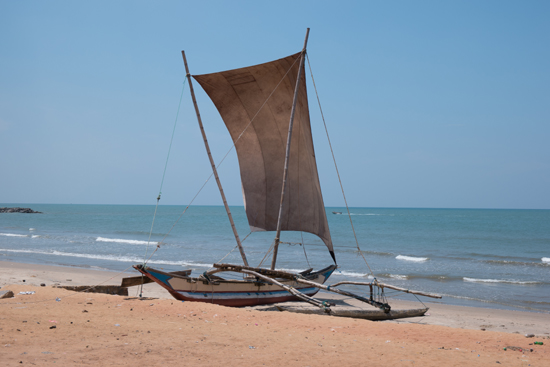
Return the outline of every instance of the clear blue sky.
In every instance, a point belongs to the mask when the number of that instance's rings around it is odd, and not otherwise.
[[[164,1],[0,1],[0,203],[153,204],[158,193],[185,74],[180,52],[185,49],[193,75],[245,66],[282,57],[301,50],[306,28],[311,27],[308,52],[350,206],[474,208],[550,208],[550,1]],[[186,204],[206,179],[210,171],[186,87],[165,180],[161,204]],[[310,102],[321,182],[327,207],[344,205],[314,98]],[[218,114],[203,92],[198,93],[199,103],[216,161],[220,161],[232,144]],[[233,152],[220,169],[230,204],[242,205],[237,162]],[[222,204],[212,181],[195,204]],[[310,97],[314,97],[313,88],[308,84]]]

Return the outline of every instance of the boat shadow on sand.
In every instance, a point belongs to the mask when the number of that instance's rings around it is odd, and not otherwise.
[[[301,301],[280,303],[268,305],[248,307],[246,308],[262,311],[285,311],[298,313],[335,316],[340,317],[348,317],[372,320],[387,320],[398,319],[408,317],[418,317],[423,316],[427,312],[429,308],[407,309],[393,310],[386,312],[376,307],[357,300],[353,298],[342,298],[338,296],[323,292],[319,294],[318,298],[323,299],[328,303],[330,303],[330,307],[328,311],[322,309],[313,305]]]

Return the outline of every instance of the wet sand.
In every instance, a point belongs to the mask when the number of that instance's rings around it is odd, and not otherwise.
[[[209,304],[176,301],[165,291],[155,284],[147,284],[143,290],[143,298],[138,298],[138,287],[130,288],[128,297],[93,293],[79,293],[52,287],[56,285],[119,285],[122,277],[132,275],[75,268],[0,262],[0,291],[12,290],[16,297],[0,300],[0,365],[94,365],[103,366],[136,365],[192,365],[208,366],[267,365],[311,366],[337,364],[347,366],[466,366],[501,365],[524,366],[547,366],[550,359],[550,314],[454,306],[424,302],[430,307],[429,316],[404,320],[376,322],[364,320],[225,307]],[[409,307],[408,302],[400,301],[392,304],[394,308]],[[524,334],[535,334],[535,338],[526,338]],[[544,345],[534,345],[534,341],[542,341]]]

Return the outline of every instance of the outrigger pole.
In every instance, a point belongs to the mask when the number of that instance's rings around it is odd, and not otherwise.
[[[290,118],[286,150],[283,180],[278,219],[276,235],[275,239],[271,269],[275,269],[276,262],[279,243],[280,241],[281,223],[283,212],[283,206],[285,194],[288,171],[288,164],[290,151],[292,132],[298,94],[301,77],[305,60],[305,55],[308,39],[310,28],[307,28],[303,49],[301,53],[301,58],[297,78],[294,95]]]
[[[329,286],[311,281],[300,275],[280,270],[273,270],[228,264],[213,264],[215,270],[210,273],[220,272],[236,272],[248,274],[272,284],[279,286],[300,299],[313,305],[322,308],[329,312],[331,304],[316,299],[300,292],[292,286],[283,284],[274,278],[292,280],[295,282],[304,284],[331,292],[350,297],[371,305],[380,309],[387,313],[391,311],[390,305],[386,303],[380,302],[374,299],[373,287],[376,286],[382,289],[387,288],[407,293],[441,299],[440,295],[424,292],[411,290],[380,283],[348,282],[340,282]],[[370,297],[367,298],[335,287],[344,284],[349,284],[370,286]]]
[[[248,266],[248,262],[232,217],[217,171],[209,146],[207,139],[198,107],[195,96],[193,85],[186,58],[184,50],[182,51],[182,55],[186,71],[186,75],[188,79],[191,94],[198,122],[204,142],[205,146],[219,190],[228,216],[237,244],[245,266]]]

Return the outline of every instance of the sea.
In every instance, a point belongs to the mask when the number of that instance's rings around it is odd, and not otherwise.
[[[506,309],[550,313],[550,210],[369,208],[349,208],[349,214],[345,208],[325,208],[339,268],[330,279],[329,284],[340,281],[371,282],[375,278],[381,282],[404,288],[443,295],[442,300],[419,297],[419,301],[497,309]],[[0,213],[0,261],[8,261],[136,273],[130,266],[143,263],[169,271],[192,269],[198,276],[217,262],[243,264],[236,242],[223,206],[200,206],[108,205],[38,204],[0,204],[0,207],[29,207],[43,214]],[[319,269],[333,263],[325,245],[314,235],[297,232],[283,232],[276,268],[297,271],[310,268]],[[272,258],[266,255],[273,241],[274,232],[250,232],[243,206],[233,206],[231,210],[250,265],[255,266],[269,266]],[[409,299],[418,297],[387,290],[385,297]],[[368,287],[351,286],[350,290],[362,294],[368,292]]]

